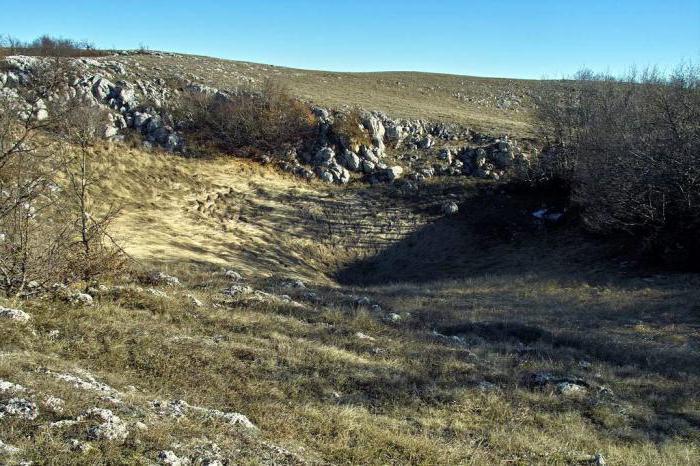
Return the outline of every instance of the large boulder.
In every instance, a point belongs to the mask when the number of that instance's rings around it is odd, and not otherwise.
[[[112,93],[113,96],[116,101],[127,109],[136,106],[137,104],[136,96],[134,88],[129,84],[125,82],[121,81],[114,89]]]
[[[381,119],[373,113],[366,112],[362,114],[361,119],[363,126],[367,129],[371,136],[373,144],[377,147],[384,149],[385,128]]]
[[[441,207],[441,210],[444,215],[454,215],[458,213],[459,209],[458,204],[453,201],[450,201],[443,203]]]
[[[329,166],[328,170],[333,176],[333,180],[338,183],[343,184],[347,184],[350,180],[350,175],[349,171],[345,168],[336,163]]]
[[[385,126],[385,134],[386,140],[392,144],[396,148],[400,146],[400,145],[406,137],[406,132],[404,128],[396,122],[389,120]]]
[[[314,155],[312,159],[312,163],[317,166],[328,166],[334,163],[335,153],[330,147],[325,147],[317,151]]]
[[[360,165],[361,161],[358,155],[351,151],[346,150],[339,158],[339,162],[346,168],[353,171],[357,171],[360,169]]]
[[[398,179],[403,175],[404,169],[400,166],[393,166],[382,169],[378,174],[380,177],[382,179],[389,182],[392,182]]]
[[[114,84],[105,78],[101,77],[97,77],[92,87],[92,93],[95,98],[101,102],[106,100],[112,93],[115,87]]]
[[[379,163],[379,157],[375,154],[376,153],[366,146],[362,145],[360,149],[360,155],[363,160],[366,160],[371,162],[375,164]]]
[[[151,114],[139,112],[138,111],[133,113],[133,117],[132,124],[135,129],[140,129],[143,125],[147,123],[148,120],[152,118]]]
[[[363,172],[368,174],[374,172],[376,165],[375,163],[369,160],[363,160],[361,163],[361,168]]]

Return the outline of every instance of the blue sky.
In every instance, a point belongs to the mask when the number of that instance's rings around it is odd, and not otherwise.
[[[599,71],[623,72],[632,65],[640,67],[652,64],[668,69],[683,60],[700,63],[700,0],[546,0],[536,1],[494,0],[463,1],[453,0],[288,0],[227,1],[201,0],[124,0],[118,1],[0,0],[0,32],[27,40],[44,33],[77,39],[87,39],[101,47],[116,48],[137,48],[141,43],[152,49],[174,51],[303,68],[345,71],[412,70],[486,76],[534,78],[567,76],[584,65]]]

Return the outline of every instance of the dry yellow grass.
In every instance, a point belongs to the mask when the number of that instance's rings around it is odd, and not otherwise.
[[[339,187],[303,182],[242,159],[196,160],[109,145],[96,148],[104,193],[124,207],[115,229],[127,251],[146,268],[161,268],[181,278],[183,287],[156,286],[166,297],[137,289],[138,283],[99,294],[95,306],[81,308],[50,299],[0,304],[21,307],[34,316],[28,325],[0,321],[0,378],[31,387],[37,400],[50,393],[66,400],[63,414],[41,408],[37,419],[0,418],[0,440],[22,450],[0,460],[60,464],[148,464],[164,449],[201,459],[201,446],[215,441],[232,464],[589,464],[598,451],[613,465],[697,464],[700,460],[698,334],[699,277],[691,275],[660,275],[624,266],[605,248],[567,228],[549,230],[531,224],[529,213],[542,199],[510,198],[504,193],[487,195],[473,181],[428,184],[419,195],[389,188]],[[47,423],[72,418],[94,406],[108,407],[127,422],[130,432],[125,442],[92,441],[93,450],[78,454],[68,449],[70,438],[85,439],[85,426],[46,428]],[[193,414],[177,420],[153,412],[151,400],[180,398],[191,404],[246,414],[260,429],[256,434]],[[77,374],[84,369],[122,393],[122,404],[114,404],[98,393],[73,388],[40,369]],[[584,393],[571,397],[561,394],[553,383],[533,387],[528,378],[538,371],[583,379],[590,385]],[[224,267],[240,271],[249,285],[273,295],[227,297],[220,292],[233,283],[221,273]],[[438,219],[431,208],[452,194],[464,203],[459,216]],[[287,277],[303,278],[309,289],[285,288]],[[366,296],[382,310],[353,304],[358,296]],[[188,295],[194,295],[205,304],[197,308]],[[0,392],[0,403],[12,395]]]
[[[350,104],[372,110],[384,111],[393,117],[454,122],[462,123],[478,130],[498,135],[504,133],[519,137],[532,136],[533,111],[535,107],[535,97],[543,86],[553,85],[544,81],[490,78],[410,72],[345,73],[304,70],[190,55],[134,55],[119,58],[133,74],[143,78],[165,78],[175,82],[183,78],[229,90],[239,86],[259,86],[266,80],[272,80],[286,86],[295,96],[318,105],[341,108]]]

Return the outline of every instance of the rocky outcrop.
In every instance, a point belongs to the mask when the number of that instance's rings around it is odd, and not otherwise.
[[[266,163],[274,161],[284,170],[306,179],[317,178],[328,183],[345,184],[356,178],[371,183],[392,183],[404,178],[417,183],[435,176],[470,176],[498,180],[510,172],[527,169],[530,157],[507,137],[497,138],[474,132],[458,124],[392,118],[382,112],[361,110],[356,123],[349,124],[348,117],[353,115],[346,110],[311,107],[318,125],[315,138],[290,148],[283,153],[264,157]],[[187,153],[185,138],[178,128],[183,126],[166,110],[181,92],[198,93],[225,100],[236,94],[194,81],[184,80],[173,85],[160,78],[145,79],[137,70],[130,69],[116,57],[72,59],[72,64],[78,77],[65,88],[52,95],[19,109],[28,116],[41,120],[49,117],[50,107],[47,102],[77,97],[88,105],[102,107],[110,115],[102,134],[108,140],[121,141],[130,132],[140,135],[146,148],[158,147],[171,152]],[[43,66],[45,58],[12,56],[4,59],[0,74],[0,92],[19,96],[15,90],[32,81],[34,72]]]

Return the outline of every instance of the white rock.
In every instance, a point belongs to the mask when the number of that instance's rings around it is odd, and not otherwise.
[[[88,429],[88,438],[96,440],[104,440],[117,441],[124,440],[129,434],[126,423],[109,409],[93,408],[80,417],[80,420],[92,419],[103,422]]]
[[[76,388],[103,393],[116,396],[121,395],[118,391],[106,384],[99,382],[95,378],[88,374],[83,374],[83,378],[71,374],[63,373],[54,373],[48,370],[48,374],[53,376],[58,379],[72,384]]]
[[[13,398],[0,405],[0,419],[6,415],[19,417],[28,420],[33,420],[39,415],[39,411],[35,403],[29,400],[22,398]]]
[[[11,445],[7,444],[0,440],[0,452],[3,452],[7,454],[12,454],[17,453],[21,450],[20,449]]]
[[[586,388],[580,385],[574,383],[566,382],[562,382],[557,384],[557,388],[558,392],[565,396],[574,396],[585,393]]]
[[[19,392],[23,392],[26,391],[26,388],[18,384],[17,384],[7,381],[0,379],[0,393],[11,392],[15,393]]]
[[[355,300],[355,304],[358,306],[366,306],[370,305],[371,301],[368,297],[365,296]]]
[[[23,311],[16,309],[0,307],[0,319],[6,319],[15,321],[20,322],[27,322],[32,318],[29,314]]]
[[[243,278],[241,274],[233,270],[225,270],[224,275],[232,280],[236,281],[240,281],[244,279]]]
[[[160,451],[158,455],[158,459],[161,464],[172,466],[184,466],[192,464],[189,459],[185,457],[181,458],[177,456],[174,452],[169,450]]]
[[[77,439],[71,439],[69,442],[69,446],[71,450],[71,451],[76,452],[84,453],[93,449],[93,448],[89,443],[81,441]]]
[[[375,341],[375,338],[365,334],[361,332],[357,332],[355,335],[358,339],[371,341]]]
[[[162,298],[166,298],[168,296],[167,295],[164,291],[155,289],[153,288],[149,288],[145,291],[152,295],[158,297]]]
[[[181,284],[180,280],[176,277],[166,274],[162,272],[156,272],[149,276],[150,281],[156,284],[166,284],[170,286],[178,286]]]
[[[93,297],[88,294],[79,292],[71,295],[69,299],[72,303],[87,306],[91,306],[93,303]]]
[[[400,166],[392,166],[390,167],[389,167],[384,170],[384,174],[388,180],[390,182],[395,180],[401,177],[404,171],[402,167]]]
[[[190,294],[188,294],[187,297],[192,305],[196,307],[203,307],[204,305],[204,303],[196,297]]]
[[[349,151],[345,151],[339,158],[340,163],[346,168],[353,171],[357,171],[360,169],[361,161],[358,155],[353,152]]]
[[[63,412],[64,408],[64,400],[54,396],[50,395],[45,397],[42,404],[45,407],[51,411],[59,414]]]

